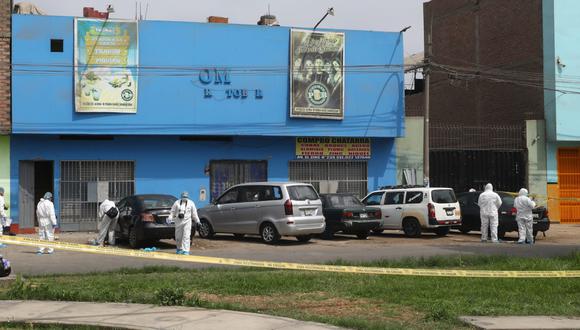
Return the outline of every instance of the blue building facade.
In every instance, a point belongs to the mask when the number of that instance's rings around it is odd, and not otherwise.
[[[580,33],[580,26],[575,14],[580,8],[580,2],[572,0],[543,0],[544,65],[545,109],[547,144],[547,169],[548,195],[553,201],[549,211],[563,223],[576,223],[580,222],[580,192],[580,128],[578,124],[580,120],[580,95],[574,77],[580,76],[580,62],[576,40],[576,36]]]
[[[404,134],[403,43],[401,33],[354,31],[336,31],[344,33],[344,116],[341,120],[294,118],[289,115],[290,99],[291,28],[219,24],[154,21],[138,21],[138,80],[137,109],[135,113],[83,113],[75,111],[75,19],[70,17],[14,15],[12,27],[13,99],[10,169],[12,192],[19,197],[12,200],[11,215],[22,229],[34,227],[33,205],[45,191],[53,191],[63,230],[88,230],[96,228],[96,204],[105,194],[116,201],[128,194],[163,193],[176,195],[187,189],[199,206],[204,206],[230,185],[246,181],[274,180],[278,181],[297,180],[312,183],[321,191],[347,191],[361,195],[380,186],[396,183],[396,150],[394,140]],[[353,151],[344,157],[308,157],[308,143],[319,145],[326,142],[340,148],[348,144]],[[55,41],[63,47],[50,48]]]

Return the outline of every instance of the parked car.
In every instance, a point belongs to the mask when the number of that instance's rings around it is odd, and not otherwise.
[[[139,248],[145,241],[153,241],[163,239],[173,239],[175,235],[175,230],[174,223],[169,223],[168,220],[171,208],[177,198],[170,195],[134,195],[122,199],[117,205],[119,212],[119,217],[117,227],[115,233],[116,237],[122,239],[127,239],[132,248]],[[196,231],[192,229],[192,237]]]
[[[480,209],[477,203],[479,196],[482,192],[464,192],[457,195],[461,206],[463,218],[461,226],[455,227],[463,233],[468,233],[473,230],[480,232],[481,228]],[[505,237],[505,233],[509,232],[518,231],[518,227],[515,218],[517,212],[514,206],[515,194],[506,192],[497,192],[500,196],[502,200],[502,205],[498,211],[499,212],[498,237],[501,238]],[[533,234],[535,238],[537,233],[548,231],[550,227],[550,222],[548,216],[548,211],[544,206],[536,207],[533,211]]]
[[[247,234],[259,234],[265,243],[274,244],[283,236],[295,236],[299,241],[306,242],[310,240],[313,234],[321,234],[325,228],[325,222],[322,209],[322,203],[315,189],[310,184],[282,182],[278,183],[266,182],[240,184],[232,187],[209,205],[198,210],[201,223],[199,230],[200,237],[210,238],[216,233],[230,233],[239,238]]]
[[[333,237],[336,232],[341,232],[347,234],[353,234],[362,239],[366,239],[369,235],[371,230],[381,227],[382,223],[382,218],[380,209],[366,206],[355,196],[351,194],[321,194],[320,196],[322,201],[323,213],[326,223],[326,228],[323,234],[324,239],[329,239]]]
[[[411,187],[390,187],[372,192],[365,197],[362,202],[368,206],[376,206],[380,207],[383,219],[383,223],[382,227],[375,230],[375,232],[381,232],[386,229],[403,230],[404,234],[409,237],[416,237],[420,236],[422,232],[427,231],[433,232],[440,236],[444,236],[448,234],[451,226],[461,224],[461,209],[452,188],[438,188],[413,186]]]

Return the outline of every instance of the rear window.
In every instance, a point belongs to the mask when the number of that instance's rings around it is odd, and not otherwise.
[[[442,204],[445,203],[456,203],[457,201],[456,197],[453,191],[448,189],[444,190],[434,190],[431,192],[431,196],[434,203]]]
[[[171,208],[177,199],[173,197],[169,197],[149,198],[140,198],[140,202],[142,203],[144,209],[150,209],[167,208]]]
[[[325,199],[326,204],[332,207],[357,207],[364,206],[364,204],[359,201],[356,197],[345,195],[347,196],[339,195],[331,195],[327,196],[324,196],[324,201]]]
[[[508,195],[502,195],[501,197],[502,201],[502,205],[505,206],[512,206],[514,205],[515,197]]]
[[[287,188],[289,195],[292,200],[300,201],[309,200],[315,200],[319,199],[318,195],[314,189],[310,186],[302,185],[304,186],[288,186]]]

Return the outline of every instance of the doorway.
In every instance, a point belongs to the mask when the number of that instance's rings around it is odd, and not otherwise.
[[[19,161],[19,224],[20,228],[32,228],[38,225],[35,209],[38,201],[43,197],[46,192],[50,192],[54,194],[54,161]]]
[[[212,202],[233,185],[249,182],[265,182],[268,178],[267,172],[268,162],[264,160],[250,161],[252,160],[212,160],[210,163],[210,175],[211,197]]]

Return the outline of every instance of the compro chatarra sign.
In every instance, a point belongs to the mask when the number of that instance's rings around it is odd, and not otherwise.
[[[85,112],[89,113],[102,112],[136,113],[137,109],[138,47],[138,26],[136,22],[132,21],[100,20],[84,19],[77,18],[75,22],[75,106],[76,112]]]
[[[300,30],[291,30],[291,44],[290,65],[291,69],[290,80],[291,90],[290,117],[300,117],[341,120],[344,116],[344,34],[333,32],[316,32]]]
[[[362,138],[320,137],[296,137],[296,158],[301,159],[371,159],[371,143],[370,138]]]

